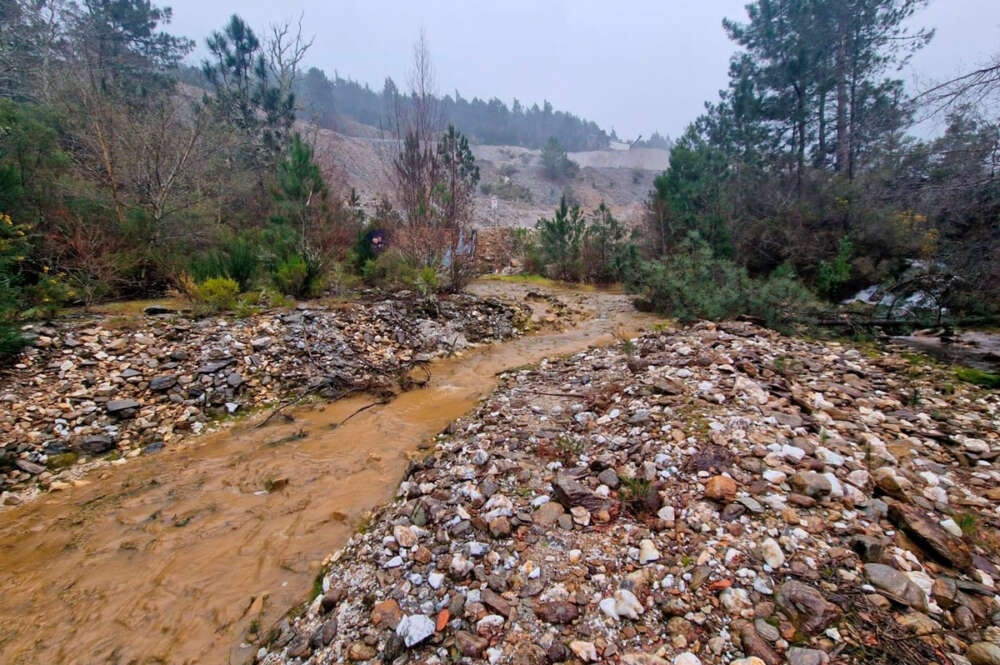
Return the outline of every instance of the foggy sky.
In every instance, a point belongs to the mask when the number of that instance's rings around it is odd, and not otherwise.
[[[204,41],[211,31],[221,28],[233,12],[239,13],[260,35],[270,23],[304,16],[304,33],[316,36],[306,64],[361,81],[380,91],[386,75],[405,89],[414,43],[422,26],[426,33],[436,73],[438,92],[452,94],[457,89],[465,98],[497,96],[509,105],[515,97],[528,106],[547,99],[558,109],[574,112],[627,139],[660,131],[676,138],[726,84],[728,61],[735,49],[720,26],[723,17],[745,19],[744,0],[512,0],[484,2],[466,0],[165,0],[175,11],[170,31],[196,39],[199,48],[190,61],[199,63],[204,54]],[[937,36],[900,75],[909,85],[921,80],[945,79],[972,69],[1000,50],[1000,0],[934,0],[915,17],[914,25],[937,28]]]

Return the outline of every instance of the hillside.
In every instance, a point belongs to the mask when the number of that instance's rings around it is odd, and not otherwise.
[[[565,190],[571,191],[571,199],[586,208],[594,208],[604,200],[616,215],[627,221],[637,220],[654,175],[667,168],[669,156],[668,150],[645,148],[626,150],[601,150],[569,153],[569,157],[581,166],[580,172],[570,181],[556,182],[546,177],[541,162],[541,151],[515,146],[473,145],[473,153],[482,175],[475,199],[475,224],[479,226],[503,226],[532,227],[540,216],[550,215]],[[368,136],[356,135],[350,136],[330,130],[313,128],[318,157],[328,170],[342,172],[348,185],[358,191],[367,207],[373,208],[380,194],[391,192],[389,176],[391,162],[397,143],[393,139],[378,138],[378,131],[372,128]],[[491,201],[495,195],[498,207],[492,210]]]

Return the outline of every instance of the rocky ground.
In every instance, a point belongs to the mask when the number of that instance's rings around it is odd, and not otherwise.
[[[269,665],[350,661],[436,663],[452,661],[529,664],[604,662],[631,665],[894,663],[1000,664],[1000,603],[996,594],[1000,485],[997,395],[955,383],[944,370],[895,355],[789,338],[745,324],[704,325],[652,333],[636,340],[508,373],[489,401],[436,439],[431,455],[413,462],[396,498],[328,560],[321,588],[307,607],[275,626],[255,661]]]
[[[36,339],[15,365],[0,372],[0,484],[4,504],[11,505],[40,490],[63,488],[93,464],[123,463],[128,457],[157,451],[187,436],[201,433],[229,417],[310,394],[331,398],[361,390],[376,393],[395,390],[415,365],[474,344],[516,336],[527,311],[498,301],[463,295],[431,301],[403,292],[386,299],[373,293],[356,305],[308,303],[291,310],[275,310],[243,319],[220,317],[196,318],[172,311],[124,320],[120,317],[87,315],[63,318],[28,330]]]

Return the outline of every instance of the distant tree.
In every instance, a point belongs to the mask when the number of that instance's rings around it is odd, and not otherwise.
[[[555,137],[551,137],[546,144],[541,156],[542,162],[546,175],[551,179],[556,181],[568,179],[572,179],[579,172],[579,167],[576,163],[569,159],[566,150]]]

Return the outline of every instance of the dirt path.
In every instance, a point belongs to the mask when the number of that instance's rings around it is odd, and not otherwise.
[[[615,333],[632,333],[656,319],[635,313],[625,297],[615,294],[558,292],[559,299],[584,315],[572,326],[566,312],[548,315],[565,326],[433,364],[433,378],[426,388],[405,393],[389,404],[366,410],[339,427],[340,422],[370,400],[360,398],[296,412],[294,421],[255,430],[249,422],[189,446],[131,462],[86,486],[60,493],[4,514],[0,538],[0,662],[11,665],[30,663],[243,663],[254,651],[245,641],[255,628],[266,629],[289,608],[308,597],[323,556],[344,543],[370,509],[390,499],[413,451],[494,389],[498,371],[613,341]],[[525,301],[536,287],[499,283],[476,284],[476,292]],[[533,300],[542,315],[546,305]]]

